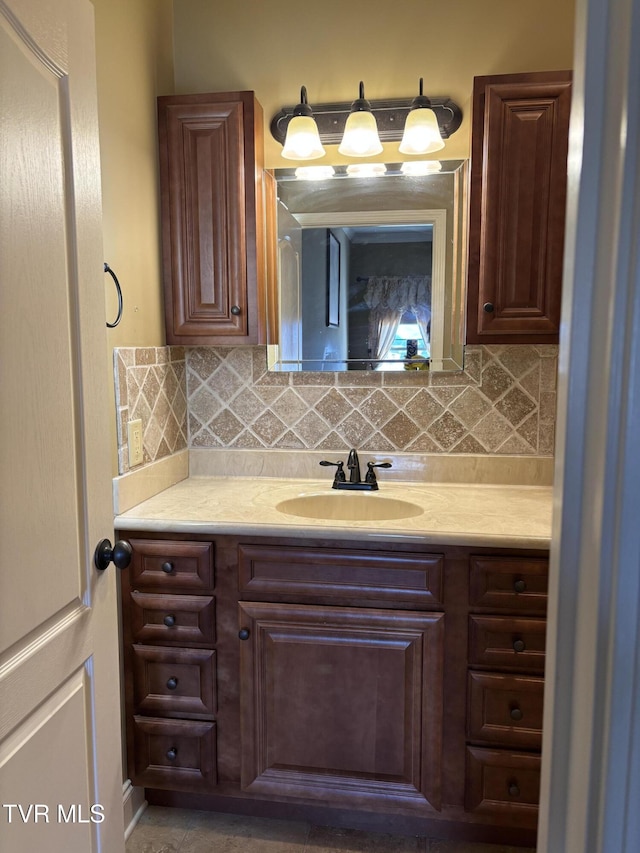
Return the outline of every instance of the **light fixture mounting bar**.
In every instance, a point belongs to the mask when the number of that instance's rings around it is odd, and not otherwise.
[[[368,99],[377,122],[380,141],[385,142],[401,141],[406,118],[410,110],[412,101],[403,99],[373,100]],[[321,141],[325,144],[339,144],[342,139],[347,118],[351,110],[352,102],[312,104],[313,113],[318,129]],[[442,138],[447,139],[459,128],[462,121],[462,110],[449,97],[430,97],[431,106],[437,118]],[[287,128],[296,106],[283,106],[273,118],[270,126],[271,134],[280,144],[284,144]]]

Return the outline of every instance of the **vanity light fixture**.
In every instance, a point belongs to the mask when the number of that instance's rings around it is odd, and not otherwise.
[[[430,99],[423,94],[423,78],[419,80],[419,94],[413,101],[405,123],[403,136],[399,149],[402,154],[416,155],[429,153],[442,149],[445,144],[442,138],[436,116],[432,108]]]
[[[270,128],[273,136],[280,144],[284,145],[283,154],[287,159],[310,159],[321,156],[320,150],[313,156],[293,152],[289,139],[288,127],[294,123],[301,124],[304,119],[317,127],[320,141],[318,145],[339,145],[339,153],[360,157],[371,156],[382,151],[382,143],[401,142],[409,116],[409,137],[413,134],[412,127],[416,122],[424,128],[421,120],[431,111],[435,116],[440,138],[439,142],[432,128],[431,143],[438,146],[431,151],[443,147],[444,143],[460,126],[462,121],[462,110],[448,97],[425,97],[420,81],[420,94],[415,98],[370,101],[364,98],[364,85],[360,83],[360,97],[352,103],[336,103],[314,104],[313,114],[306,100],[306,89],[302,89],[300,105],[283,107],[272,119]],[[343,139],[348,124],[376,126],[374,146],[369,150],[351,151]],[[414,146],[412,150],[415,154],[426,153],[424,149],[417,150]]]
[[[364,95],[364,84],[361,80],[359,87],[359,97],[351,104],[351,110],[346,122],[343,138],[338,149],[339,153],[345,156],[356,157],[365,157],[377,155],[383,151],[383,147],[380,141],[376,119],[371,110],[371,105]]]
[[[282,153],[283,158],[294,160],[312,160],[317,159],[325,155],[325,151],[320,140],[318,128],[313,116],[313,112],[308,103],[306,87],[302,86],[301,90],[300,103],[295,107],[287,128],[286,137]]]

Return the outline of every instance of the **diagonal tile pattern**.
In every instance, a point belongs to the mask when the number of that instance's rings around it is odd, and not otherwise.
[[[119,348],[114,350],[114,359],[119,473],[123,474],[130,470],[128,446],[128,421],[141,419],[143,426],[143,465],[172,454],[187,447],[187,391],[184,347],[145,347],[140,348]],[[220,363],[218,358],[213,352],[202,368],[204,374],[208,375]],[[191,403],[200,412],[197,396]],[[192,369],[197,371],[198,363],[197,358],[193,361]],[[208,396],[203,402],[207,407],[211,402]]]
[[[115,350],[116,401],[118,416],[119,473],[128,472],[127,420],[142,418],[144,435],[144,463],[155,461],[186,447],[257,449],[272,448],[298,450],[315,449],[343,451],[353,446],[374,452],[473,453],[553,456],[556,400],[557,346],[502,345],[466,347],[465,371],[457,373],[404,372],[382,373],[365,371],[284,373],[267,373],[265,347],[123,348]]]
[[[457,374],[341,372],[274,374],[266,371],[266,351],[263,347],[239,348],[220,347],[187,349],[186,357],[190,444],[197,447],[272,448],[345,450],[352,446],[379,451],[553,455],[557,347],[546,346],[468,346],[465,355],[467,369]]]

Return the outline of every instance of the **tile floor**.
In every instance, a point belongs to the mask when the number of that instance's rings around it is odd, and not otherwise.
[[[447,842],[418,837],[396,836],[312,825],[308,823],[266,819],[178,809],[167,809],[151,806],[146,811],[127,841],[126,853],[535,853],[535,851],[509,846]]]

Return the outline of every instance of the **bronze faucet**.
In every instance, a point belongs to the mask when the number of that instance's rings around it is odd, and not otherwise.
[[[335,466],[337,469],[333,483],[332,488],[346,490],[362,490],[373,491],[379,488],[374,468],[389,468],[393,466],[391,462],[376,463],[371,461],[367,463],[367,473],[363,482],[361,479],[360,464],[356,449],[351,449],[348,457],[347,466],[350,471],[349,481],[347,482],[344,470],[344,461],[335,462],[321,461],[319,464],[323,466]]]

